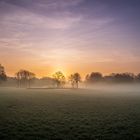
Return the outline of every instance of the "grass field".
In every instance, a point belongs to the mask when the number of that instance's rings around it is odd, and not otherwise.
[[[6,139],[7,140],[37,140],[42,139],[46,140],[51,139],[77,140],[78,139],[88,140],[93,139],[109,139],[118,140],[122,139],[125,140],[130,139],[134,140],[140,138],[140,90],[133,91],[135,90],[122,89],[122,93],[120,87],[119,90],[111,90],[103,88],[94,89],[80,89],[76,90],[68,89],[27,89],[5,88],[0,88],[0,140]]]

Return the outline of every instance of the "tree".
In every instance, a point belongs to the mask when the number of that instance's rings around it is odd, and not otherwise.
[[[2,81],[6,81],[7,79],[7,77],[3,66],[0,64],[0,83]]]
[[[130,82],[134,82],[134,77],[135,77],[133,73],[113,73],[111,74],[112,80],[113,82],[117,82],[118,83],[122,82],[126,83]]]
[[[73,73],[75,74],[71,74],[69,77],[69,81],[70,81],[73,88],[76,86],[77,89],[78,87],[78,85],[81,80],[81,77],[79,73]]]
[[[90,77],[90,75],[88,73],[85,77],[85,81],[88,82]]]
[[[136,81],[139,82],[140,82],[140,72],[136,77]]]
[[[81,77],[79,73],[75,73],[74,75],[74,79],[76,84],[76,88],[78,88],[78,85],[81,80]]]
[[[89,73],[86,77],[86,81],[90,83],[97,82],[101,82],[103,78],[102,74],[98,72],[92,72],[89,76]]]
[[[18,81],[18,87],[24,86],[29,87],[30,87],[31,81],[35,78],[35,74],[29,71],[25,70],[21,70],[16,73],[16,77]]]
[[[74,75],[72,73],[68,78],[72,86],[73,89],[74,87],[74,83],[75,83],[74,79]]]
[[[55,85],[55,80],[53,78],[49,77],[42,77],[40,80],[40,84],[44,86],[46,86],[46,85],[50,87],[51,86],[52,88],[52,85]]]
[[[60,71],[58,71],[54,73],[53,76],[54,80],[56,84],[57,88],[60,88],[64,86],[65,84],[65,78],[64,74]]]

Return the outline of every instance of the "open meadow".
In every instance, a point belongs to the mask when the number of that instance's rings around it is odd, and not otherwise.
[[[94,139],[114,139],[119,140],[136,139],[140,138],[140,89],[130,88],[132,90],[129,90],[129,86],[127,87],[121,87],[105,87],[101,88],[101,87],[89,89],[30,89],[8,88],[0,88],[0,139],[2,140],[6,139],[7,140],[34,140],[45,139],[43,140],[52,139],[57,139],[72,140],[83,139],[87,140]]]

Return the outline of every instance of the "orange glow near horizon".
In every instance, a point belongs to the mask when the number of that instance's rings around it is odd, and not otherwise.
[[[80,65],[66,66],[67,65],[63,66],[58,65],[56,66],[44,66],[38,65],[30,66],[30,64],[26,64],[22,66],[17,66],[13,64],[14,65],[9,64],[11,65],[5,64],[7,65],[2,64],[5,68],[5,70],[8,76],[14,76],[14,75],[17,71],[21,69],[25,69],[30,71],[36,74],[36,77],[40,78],[43,77],[51,77],[53,73],[57,72],[55,71],[59,71],[63,72],[66,77],[67,77],[71,74],[77,72],[79,72],[83,78],[88,74],[92,72],[100,72],[104,75],[106,75],[117,72],[119,73],[128,72],[132,72],[136,74],[140,72],[135,70],[137,69],[135,68],[139,69],[140,67],[135,63],[131,65],[130,64],[122,63],[121,65],[116,63],[115,64],[113,63],[103,64],[105,63],[94,63],[93,66],[88,65],[84,65],[82,66],[79,64]],[[116,66],[118,65],[119,67]]]
[[[139,26],[140,20],[139,15],[137,12],[140,8],[129,3],[122,3],[122,6],[116,4],[110,1],[106,2],[98,2],[83,0],[47,0],[45,1],[39,0],[34,3],[28,0],[19,0],[21,1],[13,0],[1,0],[0,5],[0,62],[5,68],[7,75],[12,76],[21,69],[25,69],[35,73],[37,77],[50,76],[57,71],[62,71],[67,76],[75,72],[79,72],[82,77],[92,72],[100,72],[104,74],[108,74],[118,72],[120,73],[125,72],[140,73],[140,40],[139,42],[140,35]],[[118,12],[111,6],[121,8]]]

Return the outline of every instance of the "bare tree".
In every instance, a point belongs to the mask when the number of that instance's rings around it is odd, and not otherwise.
[[[75,84],[74,75],[72,73],[68,78],[71,84],[72,88],[74,88],[74,82]]]
[[[101,82],[103,79],[103,77],[101,73],[97,72],[92,72],[91,74],[86,77],[86,80],[91,83],[96,82]]]
[[[137,74],[135,78],[136,82],[140,82],[140,73],[138,74]]]
[[[69,81],[70,81],[73,88],[76,88],[74,87],[78,88],[78,85],[81,80],[81,77],[79,73],[73,73],[75,74],[71,74],[69,77]]]
[[[2,81],[6,81],[7,79],[7,78],[4,67],[0,64],[0,83]]]
[[[53,77],[57,87],[58,88],[64,87],[65,83],[65,78],[64,74],[60,71],[56,72],[53,74]]]
[[[134,79],[135,77],[133,73],[113,73],[109,76],[111,76],[113,82],[121,83],[125,83],[134,82]]]
[[[24,86],[29,87],[30,87],[31,81],[35,78],[35,74],[29,71],[25,70],[21,70],[16,73],[16,77],[18,82],[18,87]]]

